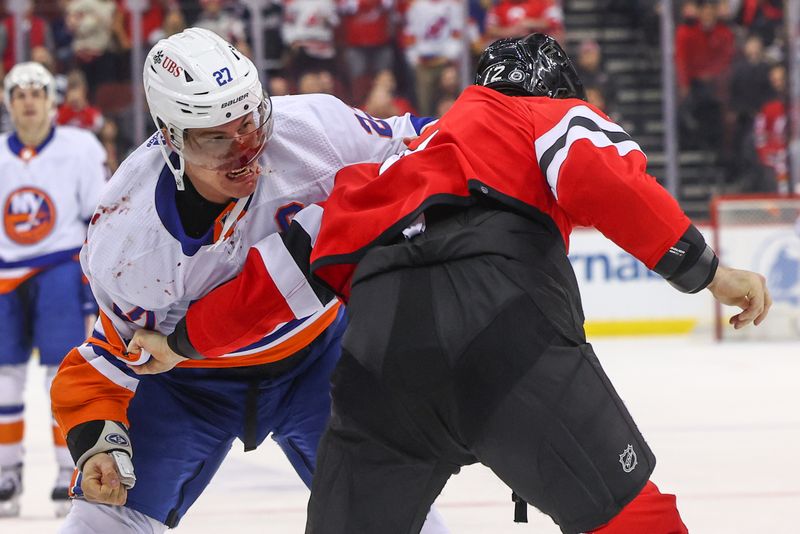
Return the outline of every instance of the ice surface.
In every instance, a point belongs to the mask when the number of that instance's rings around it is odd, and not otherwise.
[[[709,534],[800,533],[796,511],[800,508],[800,343],[716,343],[689,337],[683,338],[596,339],[593,346],[659,460],[653,479],[662,490],[677,494],[682,515],[692,533]],[[245,454],[238,443],[214,481],[176,530],[180,533],[248,533],[281,534],[303,533],[307,492],[275,444],[268,443],[259,450]],[[472,466],[450,481],[437,503],[454,534],[559,533],[549,519],[530,508],[528,525],[514,524],[510,492],[485,468]],[[49,495],[55,474],[43,388],[43,372],[37,367],[31,371],[26,395],[27,417],[25,489],[21,518],[0,520],[0,534],[55,533],[59,522],[53,518]]]

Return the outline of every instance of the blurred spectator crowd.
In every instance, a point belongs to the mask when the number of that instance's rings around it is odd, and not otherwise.
[[[239,0],[143,0],[147,6],[143,16],[144,48],[191,25],[211,29],[236,45],[244,53],[254,57],[250,18],[259,15],[265,28],[261,38],[269,92],[274,95],[321,92],[332,93],[378,117],[408,112],[438,116],[444,113],[459,94],[464,82],[464,69],[473,69],[470,63],[489,40],[541,31],[563,36],[563,14],[557,0],[373,0],[266,0],[260,13],[252,13],[247,2]],[[113,168],[139,140],[128,138],[132,98],[131,73],[131,15],[124,0],[29,0],[25,20],[25,45],[32,59],[45,64],[57,77],[59,88],[58,123],[85,127],[95,131],[108,149]],[[8,71],[15,62],[15,20],[5,5],[0,30],[1,75]],[[8,129],[8,119],[4,118],[2,127]]]
[[[730,176],[735,176],[746,192],[788,192],[788,93],[786,59],[786,38],[782,0],[757,0],[697,1],[683,1],[675,42],[680,108],[681,146],[695,146],[711,151]]]
[[[270,95],[327,92],[378,117],[406,113],[442,116],[471,77],[477,55],[493,40],[541,31],[567,43],[587,91],[587,99],[616,118],[617,87],[604,65],[602,47],[597,41],[570,39],[562,6],[571,0],[266,0],[260,13],[252,13],[246,0],[142,0],[146,6],[143,16],[144,48],[189,26],[201,26],[217,32],[253,58],[255,42],[260,40]],[[762,191],[785,190],[787,182],[787,84],[782,0],[675,0],[677,23],[675,42],[682,147],[696,147],[712,152],[720,163],[750,182],[746,189]],[[131,15],[124,0],[30,0],[25,21],[27,43],[31,58],[44,64],[56,74],[59,87],[58,122],[92,129],[107,147],[112,169],[140,139],[131,139]],[[593,0],[612,9],[633,10],[643,35],[642,42],[657,51],[658,0]],[[0,28],[1,75],[14,64],[15,23],[5,10]],[[260,16],[264,33],[254,42],[250,22],[253,16]],[[0,127],[9,128],[5,117]]]

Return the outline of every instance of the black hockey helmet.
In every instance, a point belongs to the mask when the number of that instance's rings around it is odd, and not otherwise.
[[[545,96],[558,99],[569,98],[585,99],[584,88],[570,59],[555,39],[545,34],[535,33],[522,38],[507,38],[496,41],[487,47],[479,59],[475,83],[509,95],[534,96]]]

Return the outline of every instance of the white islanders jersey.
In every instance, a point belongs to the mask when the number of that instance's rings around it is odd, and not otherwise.
[[[90,131],[67,126],[54,126],[45,140],[37,147],[25,147],[14,132],[0,135],[0,199],[3,211],[3,230],[0,234],[0,294],[12,291],[28,278],[45,268],[75,258],[86,237],[86,224],[97,204],[107,176],[105,149]]]
[[[416,136],[428,120],[408,116],[377,120],[329,95],[304,95],[273,98],[274,129],[261,160],[263,171],[256,188],[225,239],[215,244],[228,216],[235,216],[233,201],[203,238],[195,239],[185,234],[176,209],[174,177],[163,161],[159,145],[161,135],[155,134],[128,157],[111,179],[89,226],[87,242],[81,252],[81,263],[102,312],[91,342],[126,360],[121,350],[137,329],[146,328],[170,334],[191,303],[240,272],[250,247],[287,227],[293,216],[306,205],[325,200],[331,191],[336,172],[345,165],[362,162],[379,162],[404,149],[403,137]],[[279,360],[303,348],[333,321],[339,308],[336,300],[315,315],[280,325],[258,342],[215,360],[191,360],[180,365],[210,367],[250,365]]]

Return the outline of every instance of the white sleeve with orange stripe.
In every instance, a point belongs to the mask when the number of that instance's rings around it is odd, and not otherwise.
[[[136,390],[139,381],[133,374],[112,363],[113,355],[90,342],[71,350],[61,364],[51,387],[51,399],[54,416],[59,426],[65,434],[79,424],[94,420],[107,420],[118,421],[128,425],[127,412],[128,405]]]
[[[132,335],[132,326],[124,323],[113,311],[115,303],[127,310],[134,308],[117,295],[111,295],[101,286],[94,284],[92,288],[100,307],[99,315],[94,331],[84,344],[70,351],[61,364],[51,386],[51,398],[53,413],[59,426],[65,434],[80,424],[97,420],[118,421],[128,426],[127,408],[136,391],[139,381],[135,374],[125,366],[125,343],[121,335]],[[91,277],[85,261],[86,246],[81,254],[82,264],[87,275]]]
[[[101,307],[94,331],[84,344],[70,351],[60,366],[51,386],[51,398],[53,413],[59,426],[65,434],[80,424],[96,420],[108,420],[121,422],[127,426],[127,408],[136,391],[139,380],[123,363],[125,345],[118,328],[124,326],[121,320],[113,314],[114,302],[104,288],[94,285],[93,290]],[[86,252],[85,246],[82,255],[82,263],[86,271],[86,264],[83,257]],[[126,305],[119,297],[114,296],[114,300]],[[115,326],[113,320],[121,324]]]
[[[124,342],[107,314],[104,292],[95,290],[102,305],[94,332],[84,344],[72,350],[63,361],[53,381],[51,388],[51,398],[54,417],[65,434],[79,424],[94,420],[106,420],[117,421],[127,425],[127,407],[136,390],[139,380],[124,364]]]

